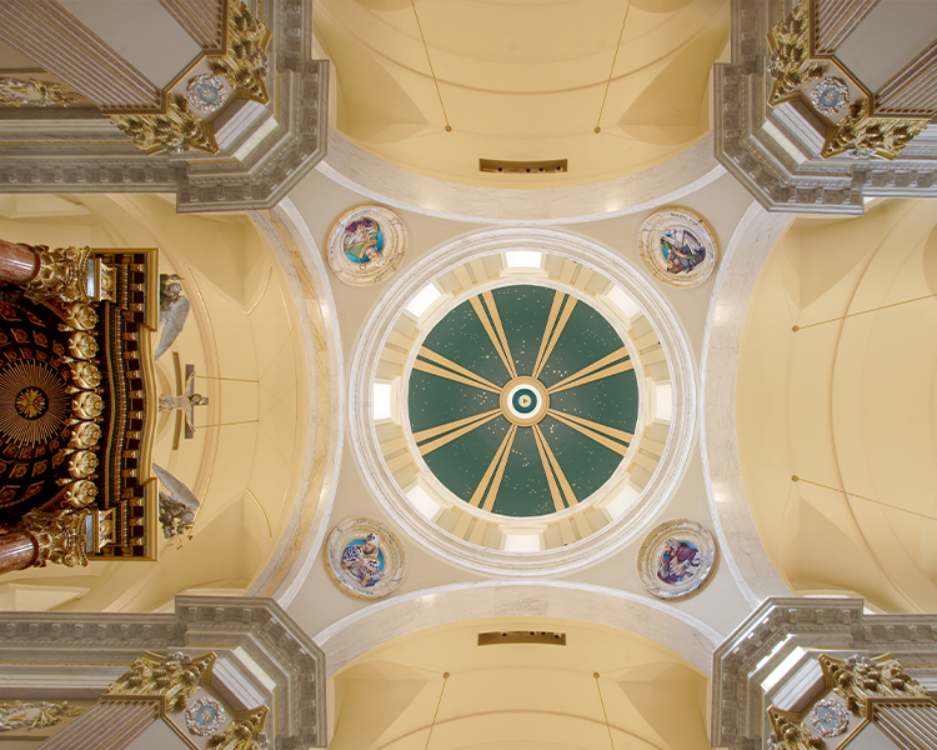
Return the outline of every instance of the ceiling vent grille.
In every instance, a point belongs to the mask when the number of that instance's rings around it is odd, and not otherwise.
[[[478,646],[501,644],[529,643],[566,646],[566,634],[546,631],[496,631],[478,634]]]
[[[539,161],[509,161],[485,159],[479,159],[479,168],[481,172],[506,174],[531,174],[564,173],[568,172],[566,159]]]

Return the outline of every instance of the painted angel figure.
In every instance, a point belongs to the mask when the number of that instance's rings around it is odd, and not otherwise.
[[[157,348],[154,354],[154,361],[169,349],[184,327],[190,308],[190,300],[184,295],[180,277],[176,274],[160,274],[160,287],[159,306],[160,310],[159,327],[162,332]]]

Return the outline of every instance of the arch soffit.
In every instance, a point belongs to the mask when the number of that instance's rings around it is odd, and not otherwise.
[[[460,184],[418,174],[387,163],[357,147],[334,130],[329,129],[329,155],[315,168],[333,181],[361,195],[399,209],[457,221],[501,225],[546,225],[579,223],[639,213],[667,203],[677,202],[721,177],[727,171],[715,160],[712,131],[690,147],[668,160],[646,170],[611,180],[588,185],[559,188],[522,189],[490,188]]]
[[[686,660],[709,679],[712,673],[712,653],[726,637],[702,622],[670,605],[616,589],[567,582],[481,581],[436,587],[377,602],[338,621],[316,634],[313,639],[326,655],[327,677],[331,677],[359,656],[398,637],[429,628],[478,618],[523,616],[560,618],[613,627],[645,638],[677,654]]]
[[[738,359],[749,303],[760,271],[769,252],[794,218],[789,215],[768,212],[754,201],[740,221],[723,254],[709,307],[702,350],[700,394],[702,404],[701,425],[701,447],[704,470],[708,480],[705,484],[712,517],[723,557],[747,601],[754,607],[769,596],[790,596],[790,591],[776,570],[759,536],[749,506],[739,459],[735,417]]]
[[[307,437],[298,483],[287,526],[266,566],[254,580],[246,593],[250,596],[270,597],[283,607],[288,606],[298,592],[314,562],[324,539],[332,506],[335,500],[343,439],[345,390],[337,385],[344,382],[344,367],[338,322],[334,312],[335,306],[321,254],[310,231],[290,199],[283,199],[275,210],[251,212],[251,218],[276,252],[287,280],[302,331],[309,394],[305,423],[316,428]]]

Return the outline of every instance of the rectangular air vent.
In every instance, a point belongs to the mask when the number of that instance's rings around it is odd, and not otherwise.
[[[478,634],[478,646],[501,644],[528,643],[566,646],[566,634],[546,631],[497,631]]]
[[[485,159],[479,159],[479,170],[482,172],[512,174],[534,174],[567,173],[567,160],[525,161],[509,161]]]

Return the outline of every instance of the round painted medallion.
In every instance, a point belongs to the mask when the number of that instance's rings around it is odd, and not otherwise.
[[[189,81],[186,90],[186,99],[191,106],[201,113],[208,114],[215,112],[221,108],[229,97],[229,91],[225,84],[224,79],[219,76],[211,74],[203,74],[194,77]]]
[[[685,209],[666,209],[650,215],[643,223],[639,232],[639,249],[646,266],[655,278],[669,285],[679,287],[690,287],[699,285],[708,279],[716,266],[716,247],[712,234],[701,217]]]
[[[381,524],[369,519],[357,518],[340,523],[331,533],[328,544],[328,553],[329,568],[334,578],[345,591],[360,598],[377,598],[388,595],[399,586],[405,571],[405,558],[395,536]]]
[[[36,445],[42,444],[54,438],[64,423],[68,404],[68,397],[65,390],[66,384],[60,373],[43,362],[21,359],[0,370],[0,416],[0,434],[7,438],[23,444]]]
[[[376,283],[384,279],[396,269],[402,259],[406,244],[406,234],[403,226],[396,214],[387,209],[375,206],[363,206],[344,213],[333,226],[329,236],[329,260],[331,269],[341,280],[354,285],[367,285]]]
[[[451,309],[426,332],[408,376],[406,395],[407,420],[416,450],[428,470],[451,498],[497,516],[518,517],[544,516],[573,507],[591,497],[617,473],[634,438],[639,412],[639,389],[630,352],[617,327],[587,300],[558,289],[534,284],[513,284],[478,293]]]
[[[191,733],[204,737],[217,733],[221,728],[226,718],[224,707],[212,697],[203,695],[189,705],[185,714],[186,726]]]
[[[638,560],[638,571],[643,583],[649,592],[659,597],[668,599],[686,596],[700,588],[710,575],[715,560],[716,546],[711,533],[698,523],[687,520],[677,520],[662,524],[649,534],[639,551]]]

